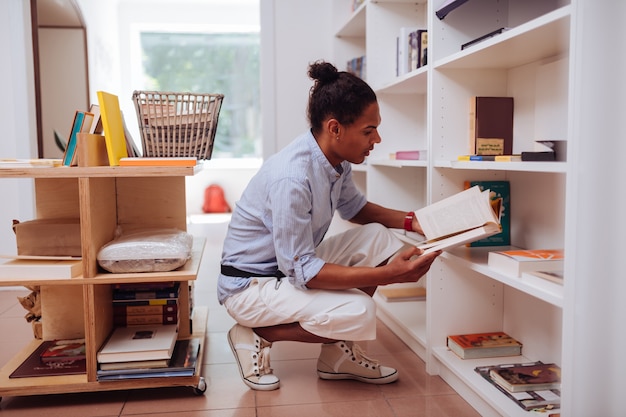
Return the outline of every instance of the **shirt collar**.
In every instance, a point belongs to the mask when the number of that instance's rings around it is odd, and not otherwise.
[[[333,180],[339,179],[344,172],[344,168],[341,163],[333,167],[330,163],[325,155],[322,151],[314,136],[313,135],[310,129],[307,136],[307,141],[310,147],[312,156],[313,159],[318,162],[321,167],[328,173],[329,177]]]

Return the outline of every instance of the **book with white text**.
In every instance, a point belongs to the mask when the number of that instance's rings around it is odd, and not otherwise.
[[[97,359],[99,363],[131,361],[158,360],[171,358],[177,337],[177,326],[171,325],[147,325],[145,326],[121,327],[116,327],[110,337],[97,355]]]

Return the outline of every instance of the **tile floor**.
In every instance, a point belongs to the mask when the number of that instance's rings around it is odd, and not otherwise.
[[[272,349],[272,366],[281,380],[281,389],[269,392],[258,392],[250,390],[241,382],[235,362],[226,340],[226,333],[234,322],[216,301],[214,278],[217,274],[222,239],[226,228],[226,221],[218,216],[213,223],[189,225],[190,232],[207,236],[207,243],[195,294],[196,304],[209,306],[208,339],[203,371],[208,387],[204,395],[196,396],[190,388],[171,388],[38,396],[4,397],[0,402],[0,414],[4,417],[110,417],[114,416],[205,417],[318,417],[325,416],[420,417],[473,417],[479,415],[440,378],[426,374],[424,363],[383,324],[378,324],[378,340],[361,344],[371,356],[399,369],[400,379],[393,384],[377,386],[351,381],[323,381],[316,376],[315,367],[320,346],[289,342],[276,343]],[[0,288],[0,330],[5,337],[0,338],[0,366],[4,364],[33,335],[30,326],[24,319],[25,310],[18,304],[16,296],[29,293],[25,288]]]

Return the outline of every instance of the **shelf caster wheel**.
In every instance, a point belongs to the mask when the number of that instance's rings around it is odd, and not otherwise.
[[[206,382],[204,378],[205,377],[200,377],[197,387],[194,387],[194,393],[197,395],[203,395],[205,392],[207,388]]]

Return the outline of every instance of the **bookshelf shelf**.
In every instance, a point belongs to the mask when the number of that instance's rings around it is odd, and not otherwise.
[[[205,242],[205,238],[194,238],[191,260],[176,271],[127,274],[104,273],[98,266],[96,257],[100,247],[113,239],[119,226],[123,231],[150,228],[171,228],[187,230],[185,190],[185,177],[196,174],[202,167],[102,167],[78,168],[71,167],[0,168],[0,178],[18,178],[34,181],[37,219],[80,218],[83,274],[71,279],[1,279],[0,286],[38,285],[41,291],[43,340],[84,338],[86,343],[86,374],[13,378],[8,377],[42,342],[35,338],[0,370],[0,396],[9,396],[180,386],[193,387],[197,393],[202,393],[206,387],[199,366],[195,375],[188,377],[147,378],[104,382],[97,381],[97,353],[113,329],[112,285],[118,283],[136,283],[180,281],[181,285],[178,301],[178,339],[201,338],[204,346],[208,313],[207,307],[193,307],[192,285],[197,276]],[[203,345],[197,363],[202,364]]]

